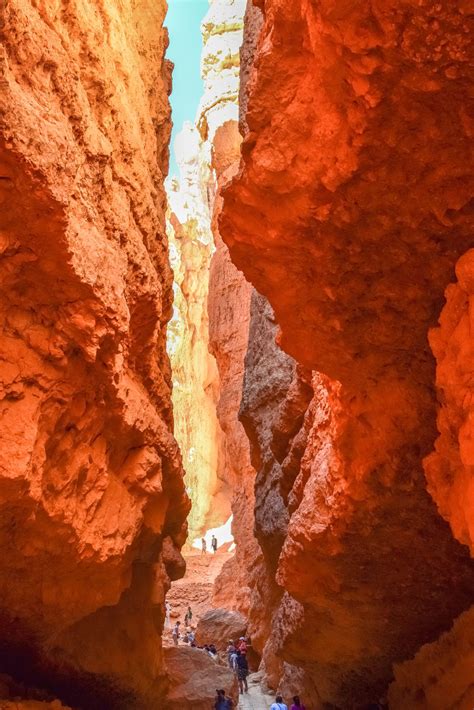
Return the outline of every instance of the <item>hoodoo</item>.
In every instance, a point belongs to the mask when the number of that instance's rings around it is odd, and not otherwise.
[[[42,710],[163,710],[213,707],[216,683],[235,700],[246,685],[229,667],[228,636],[243,637],[242,651],[252,672],[250,699],[300,695],[307,710],[471,710],[474,706],[473,322],[474,266],[470,106],[473,12],[462,0],[200,0],[202,97],[176,140],[176,170],[168,179],[173,65],[167,59],[166,0],[12,1],[1,4],[0,217],[0,707]],[[206,552],[192,546],[225,528],[227,537]]]

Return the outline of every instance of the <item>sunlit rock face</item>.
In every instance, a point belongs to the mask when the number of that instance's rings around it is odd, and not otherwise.
[[[281,599],[273,609],[272,643],[275,656],[307,671],[308,694],[341,707],[372,701],[384,693],[393,675],[393,663],[410,658],[422,644],[434,641],[473,600],[474,571],[467,548],[455,541],[444,514],[461,542],[469,542],[469,489],[464,468],[469,460],[468,362],[472,362],[466,337],[468,256],[457,267],[458,285],[451,287],[439,330],[430,337],[438,363],[437,385],[448,397],[438,417],[440,435],[435,456],[422,467],[436,440],[435,368],[427,337],[441,311],[445,287],[454,279],[454,266],[469,244],[467,163],[468,131],[464,103],[468,35],[464,10],[445,2],[367,4],[268,0],[256,3],[264,10],[264,23],[253,53],[251,32],[244,47],[247,63],[241,170],[225,193],[219,228],[235,264],[273,306],[283,348],[303,367],[303,382],[312,389],[309,406],[301,401],[302,428],[279,447],[278,422],[258,415],[260,399],[249,400],[241,415],[253,441],[252,461],[257,469],[256,524],[268,567],[275,566]],[[250,335],[248,365],[258,369],[258,343]],[[280,468],[269,465],[268,442]],[[280,469],[298,451],[286,471]]]
[[[250,308],[252,287],[231,261],[228,250],[220,236],[217,221],[222,208],[221,191],[234,175],[239,166],[241,137],[238,130],[239,66],[245,4],[243,0],[214,0],[202,24],[204,45],[202,66],[205,91],[201,104],[199,124],[202,134],[206,135],[211,146],[211,166],[215,180],[215,186],[212,204],[212,229],[216,248],[211,261],[209,279],[209,347],[216,359],[220,381],[217,414],[222,432],[221,463],[223,474],[232,492],[233,534],[236,544],[236,552],[233,559],[227,563],[215,583],[214,605],[239,610],[247,616],[255,650],[260,654],[264,645],[258,643],[259,623],[254,623],[254,610],[262,601],[256,592],[257,582],[263,573],[263,561],[260,549],[253,534],[254,520],[254,487],[255,471],[250,460],[249,442],[238,416],[242,395],[245,355],[249,336]]]
[[[186,537],[185,518],[188,509],[179,451],[172,432],[170,367],[165,350],[166,323],[171,313],[172,290],[165,229],[163,178],[167,171],[170,124],[168,97],[170,78],[164,55],[167,38],[162,26],[166,2],[70,2],[65,5],[43,1],[13,0],[2,8],[1,217],[0,387],[1,397],[0,499],[0,665],[13,676],[46,688],[72,706],[150,708],[161,701],[163,685],[161,648],[162,600],[170,579],[181,572],[179,549]]]
[[[216,220],[221,206],[220,190],[234,173],[239,161],[241,139],[237,128],[239,84],[239,48],[241,44],[245,3],[241,0],[214,0],[202,23],[203,49],[201,69],[204,83],[204,92],[198,112],[197,127],[187,125],[176,143],[176,151],[181,173],[179,181],[168,183],[171,216],[169,221],[175,279],[175,314],[170,328],[169,347],[173,364],[174,382],[173,398],[175,406],[177,436],[184,454],[186,480],[193,503],[190,519],[191,537],[210,527],[221,525],[229,518],[231,501],[238,559],[250,559],[259,553],[251,531],[253,526],[253,469],[250,463],[248,442],[238,418],[243,376],[243,360],[247,344],[251,287],[230,260],[227,248],[219,237]],[[246,568],[233,559],[216,585],[216,603],[246,610],[249,604],[249,591]]]
[[[202,23],[203,49],[201,67],[201,72],[204,84],[204,92],[198,112],[198,123],[202,136],[212,141],[218,128],[228,121],[238,121],[239,71],[239,53],[243,35],[243,23],[246,4],[246,0],[210,0],[210,8]]]
[[[175,151],[180,171],[179,180],[169,180],[167,187],[170,211],[168,229],[171,259],[175,283],[174,315],[168,330],[168,345],[173,371],[173,399],[176,435],[183,453],[187,489],[192,501],[192,509],[188,520],[190,541],[211,527],[221,525],[230,515],[229,493],[219,475],[220,460],[219,453],[221,433],[216,413],[219,385],[219,379],[215,361],[209,350],[209,324],[207,304],[209,285],[209,266],[214,247],[211,228],[208,191],[211,186],[209,145],[202,140],[196,127],[187,123],[176,139]]]

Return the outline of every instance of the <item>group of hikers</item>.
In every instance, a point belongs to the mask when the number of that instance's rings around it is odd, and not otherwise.
[[[218,545],[218,541],[215,535],[213,533],[211,540],[211,548],[214,554],[217,552]],[[205,537],[201,538],[201,553],[202,555],[206,554],[207,550],[207,543]]]
[[[218,661],[218,652],[214,644],[206,644],[199,646],[196,642],[194,627],[192,625],[193,612],[190,606],[188,606],[184,619],[184,632],[181,631],[181,621],[176,621],[172,629],[172,639],[175,646],[178,646],[180,641],[194,648],[205,651],[214,660]],[[168,620],[171,613],[171,605],[166,601],[166,617],[167,621],[166,626],[169,628],[171,624]]]
[[[194,629],[192,626],[193,611],[189,605],[184,618],[184,625],[185,631],[181,634],[181,623],[178,619],[175,623],[172,630],[172,637],[174,645],[178,645],[180,640],[192,646],[196,646]],[[170,620],[171,606],[168,601],[166,603],[166,621],[165,625],[169,628],[171,624]]]
[[[240,694],[248,693],[248,685],[249,667],[247,657],[249,641],[243,635],[235,643],[233,639],[229,639],[226,650],[227,664],[237,678]],[[193,612],[189,605],[184,618],[184,633],[181,632],[181,621],[176,621],[172,630],[173,645],[178,646],[180,641],[190,646],[205,651],[214,661],[219,662],[219,654],[214,644],[206,644],[200,647],[196,642],[194,628],[192,624]],[[214,706],[215,710],[232,710],[234,706],[233,700],[227,695],[225,690],[216,690],[216,696]],[[278,695],[274,703],[270,705],[270,710],[288,710],[288,706],[283,701],[282,696]],[[298,696],[294,696],[290,710],[306,710]],[[171,628],[171,605],[166,601],[166,627]]]
[[[248,692],[248,687],[247,678],[249,674],[249,668],[247,658],[248,643],[244,637],[240,637],[238,642],[234,644],[234,640],[229,640],[228,645],[226,650],[229,667],[236,675],[238,680],[240,695],[244,692]]]

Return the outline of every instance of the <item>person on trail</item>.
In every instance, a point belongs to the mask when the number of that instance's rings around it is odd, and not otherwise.
[[[171,613],[171,605],[167,600],[165,603],[165,628],[171,628],[171,621],[170,617]]]
[[[201,553],[202,555],[206,553],[207,549],[207,544],[205,538],[201,538],[202,551]]]
[[[247,652],[248,646],[245,637],[240,637],[238,642],[237,645],[237,650],[239,650],[242,654],[246,654]]]
[[[228,661],[229,669],[230,667],[233,671],[234,669],[234,660],[236,660],[231,657],[236,656],[236,650],[237,650],[234,644],[233,640],[229,640],[228,645],[226,650]]]
[[[288,709],[287,705],[283,702],[283,699],[281,695],[277,695],[275,702],[270,706],[270,710],[288,710]]]
[[[249,674],[249,669],[247,660],[246,656],[237,649],[236,654],[237,656],[235,662],[236,671],[240,694],[243,694],[244,690],[248,693],[248,687],[247,678]]]
[[[216,537],[213,533],[211,541],[211,546],[214,554],[217,552],[218,542]]]
[[[231,698],[227,696],[226,691],[222,689],[220,690],[216,690],[217,695],[216,696],[216,700],[214,706],[215,710],[232,710],[234,706],[233,702]]]
[[[299,696],[294,696],[293,699],[293,703],[290,710],[306,710],[304,705],[301,702]]]
[[[189,605],[185,616],[185,624],[186,626],[190,626],[191,624],[193,614],[190,606]]]
[[[229,657],[229,665],[232,670],[236,673],[237,671],[237,656],[238,656],[236,647],[234,648]]]
[[[217,660],[218,658],[217,650],[214,644],[210,644],[208,647],[207,651],[211,658],[213,658],[213,660]]]
[[[180,623],[181,622],[177,621],[173,629],[172,634],[173,642],[175,646],[178,646],[180,631],[179,626],[180,628]]]

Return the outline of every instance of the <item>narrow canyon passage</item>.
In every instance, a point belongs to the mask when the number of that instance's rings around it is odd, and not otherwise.
[[[307,710],[472,710],[474,706],[474,300],[474,239],[472,235],[472,10],[464,0],[171,0],[8,0],[0,4],[1,67],[0,154],[0,548],[0,710],[212,710],[219,688],[242,710],[266,710],[279,694],[288,706],[298,694]],[[242,642],[240,655],[228,653],[229,641]]]

